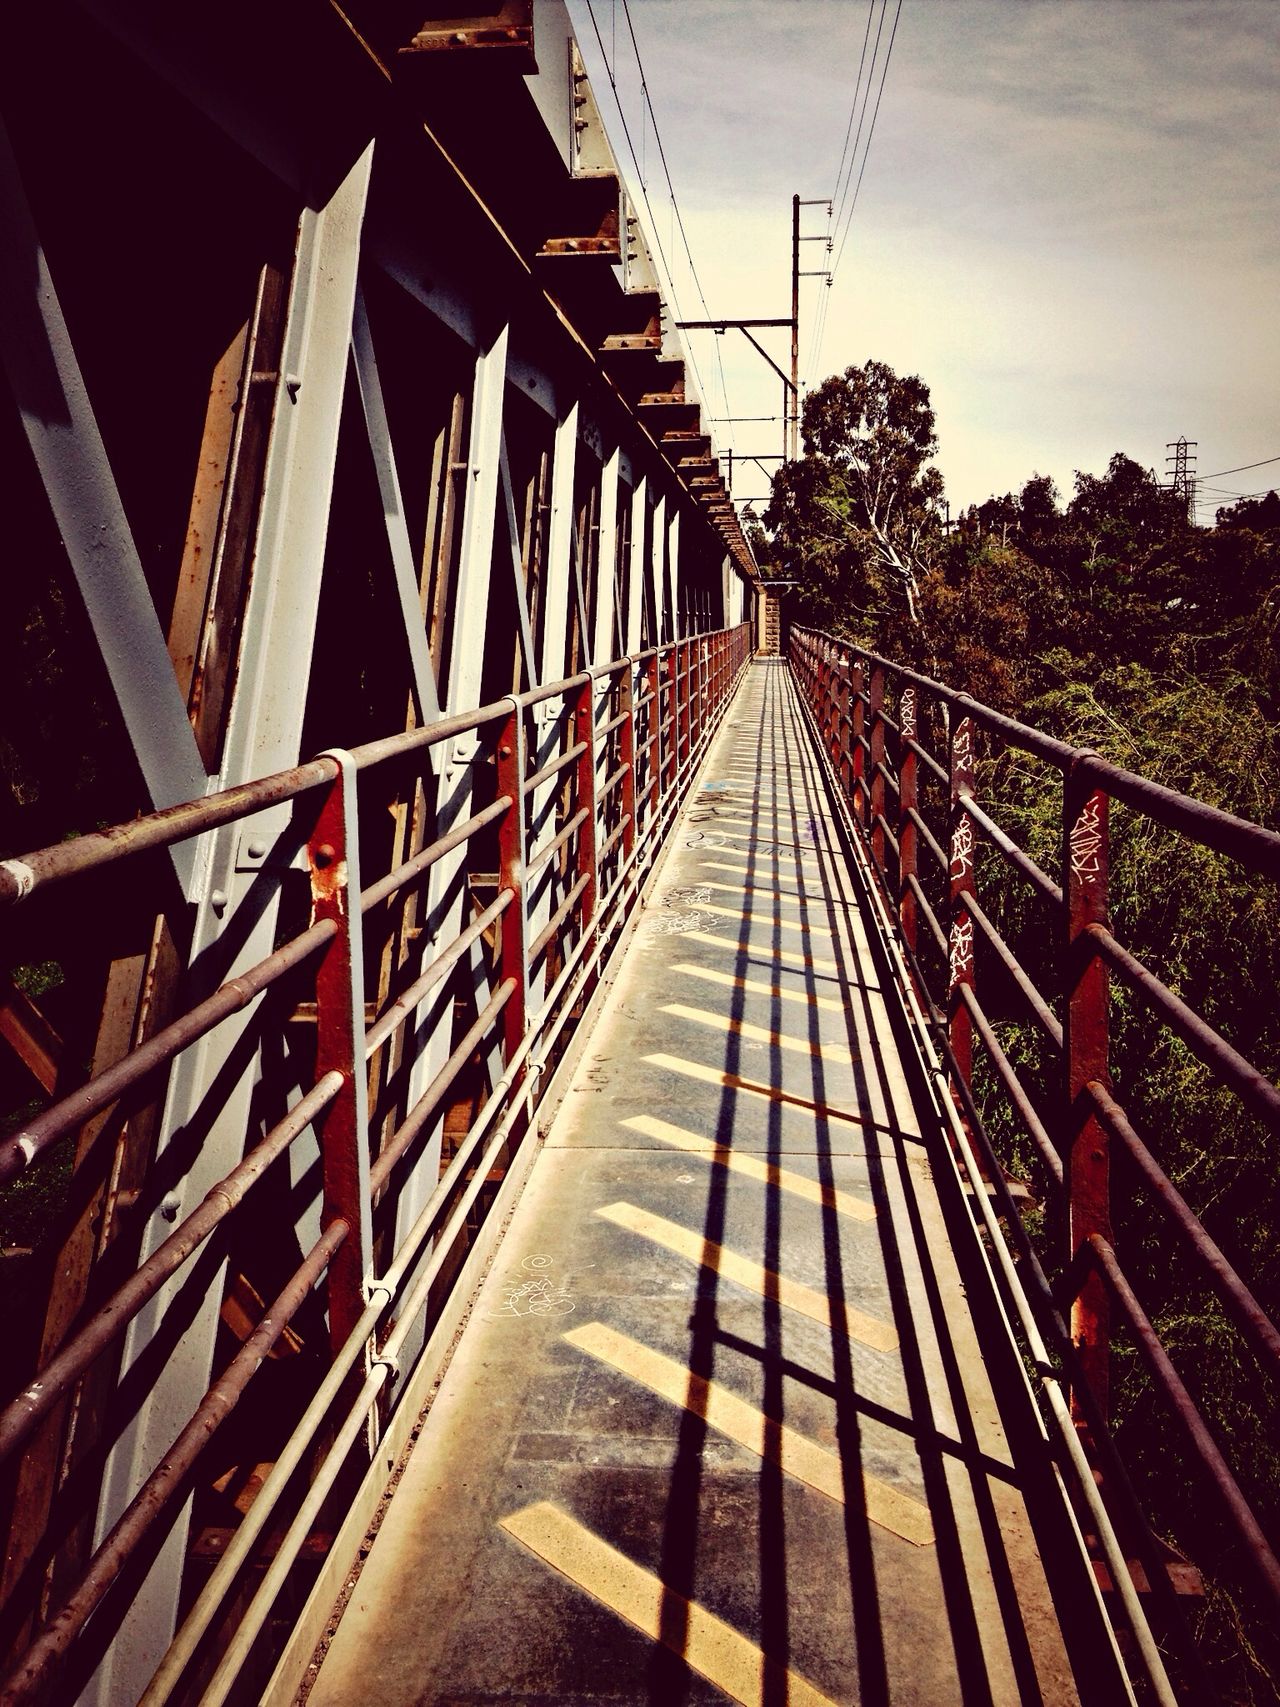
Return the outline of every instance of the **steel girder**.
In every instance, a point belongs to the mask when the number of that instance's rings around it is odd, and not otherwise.
[[[707,519],[686,453],[700,413],[559,0],[537,0],[520,40],[540,71],[480,38],[447,46],[387,38],[380,8],[224,7],[212,22],[123,0],[68,3],[23,26],[3,93],[15,144],[1,162],[8,227],[4,361],[31,451],[29,512],[49,506],[60,534],[18,541],[24,574],[76,586],[114,703],[100,709],[94,810],[109,821],[287,767],[314,747],[386,732],[389,705],[403,727],[741,616],[753,567],[734,519]],[[264,1050],[255,1004],[235,1027],[184,1054],[155,1098],[111,1133],[105,1166],[95,1131],[79,1147],[92,1210],[68,1235],[65,1296],[46,1300],[45,1358],[115,1245],[145,1254],[240,1154],[299,1078],[297,1063]],[[111,996],[89,1033],[97,1066],[162,1024],[177,995],[210,990],[269,951],[280,925],[281,877],[303,857],[287,810],[205,835],[149,896],[134,897],[104,975],[99,951],[66,962],[82,1021]],[[226,1253],[157,1295],[130,1331],[111,1379],[58,1418],[34,1453],[47,1467],[17,1491],[17,1528],[31,1532],[70,1475],[105,1443],[94,1529],[105,1534],[207,1383],[219,1336],[234,1335],[238,1259]],[[84,1683],[86,1701],[135,1700],[175,1624],[188,1538],[182,1521],[133,1587],[134,1612]],[[428,888],[386,943],[365,945],[380,996],[468,918],[479,876],[463,850],[436,863]],[[390,835],[405,858],[474,809],[466,739],[436,752],[428,781],[391,805]],[[374,1077],[388,1112],[411,1101],[449,1055],[455,1018],[447,984],[423,1000],[409,1057],[389,1055]],[[128,191],[124,249],[103,257],[91,172],[76,171],[89,149]],[[319,1226],[313,1142],[292,1152],[287,1235],[305,1244]],[[398,1192],[394,1220],[402,1231],[433,1188],[445,1119]],[[140,330],[150,289],[163,290],[164,347],[122,353],[113,304]],[[554,835],[549,784],[532,799],[531,852]],[[31,1553],[9,1575],[55,1582],[68,1560]],[[530,911],[535,930],[562,898],[553,861]],[[61,804],[63,834],[86,828],[74,790]],[[481,953],[472,955],[473,1003],[484,1001],[489,973]],[[106,116],[122,106],[132,118],[115,140]],[[484,117],[500,101],[509,123],[499,135]],[[309,73],[297,76],[297,40],[306,36]],[[29,846],[16,819],[8,854]],[[185,263],[156,283],[171,253]]]

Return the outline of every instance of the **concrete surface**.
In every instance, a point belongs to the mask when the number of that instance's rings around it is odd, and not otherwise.
[[[979,1338],[930,1172],[936,1133],[916,1067],[899,1062],[864,920],[788,678],[778,665],[755,665],[721,732],[675,836],[640,931],[582,1060],[310,1697],[313,1707],[586,1703],[951,1703],[1079,1700],[1032,1523],[1060,1555],[1063,1526],[1045,1528],[1047,1461],[1015,1469],[987,1370],[1009,1354]]]

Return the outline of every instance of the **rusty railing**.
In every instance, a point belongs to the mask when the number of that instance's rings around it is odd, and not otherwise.
[[[223,1253],[208,1285],[222,1288],[229,1238],[307,1132],[319,1144],[318,1236],[239,1345],[72,1581],[50,1600],[61,1541],[95,1507],[98,1487],[61,1490],[76,1510],[52,1509],[44,1535],[11,1534],[9,1558],[19,1557],[4,1630],[19,1659],[0,1688],[4,1704],[67,1698],[110,1645],[128,1612],[112,1590],[179,1520],[217,1432],[254,1391],[254,1379],[305,1311],[321,1317],[323,1350],[262,1484],[207,1578],[185,1597],[185,1616],[143,1699],[227,1700],[247,1666],[274,1664],[269,1618],[309,1547],[386,1460],[413,1420],[398,1419],[412,1366],[439,1354],[433,1330],[479,1270],[461,1259],[486,1249],[477,1228],[514,1166],[555,1063],[640,892],[676,810],[750,654],[748,628],[696,636],[562,681],[2,864],[0,905],[57,906],[73,887],[92,886],[106,907],[121,866],[273,807],[281,881],[305,867],[310,895],[308,920],[259,963],[187,1006],[139,1047],[37,1116],[0,1146],[0,1186],[19,1178],[103,1111],[160,1099],[170,1064],[234,1015],[257,1005],[260,1038],[302,1014],[314,1030],[314,1066],[304,1086],[281,1080],[277,1117],[244,1131],[243,1157],[126,1275],[88,1310],[0,1416],[0,1468],[12,1466],[40,1429],[60,1426],[84,1376],[119,1347],[130,1323],[202,1254]],[[448,941],[417,931],[422,944],[378,1013],[366,1009],[364,979],[393,915],[450,865],[469,887],[472,914]],[[449,762],[470,765],[469,815],[372,881],[366,869],[385,845],[386,796],[418,790],[430,766]],[[455,986],[449,1056],[416,1095],[403,1089],[420,1041],[414,1015],[446,979]],[[438,1176],[401,1204],[397,1194],[430,1135],[461,1106],[470,1117],[447,1134]],[[157,1208],[144,1186],[132,1211],[144,1221]],[[270,1236],[271,1221],[249,1221],[248,1237]],[[168,1192],[174,1184],[165,1150],[156,1158]]]
[[[1280,1138],[1280,1090],[1114,936],[1108,915],[1109,807],[1112,800],[1270,880],[1280,877],[1280,834],[1170,790],[993,710],[917,671],[821,633],[795,629],[789,642],[792,668],[870,864],[946,1076],[963,1135],[980,1170],[970,1183],[985,1212],[993,1198],[1033,1328],[1069,1386],[1072,1423],[1087,1447],[1137,1580],[1145,1574],[1166,1617],[1164,1639],[1176,1624],[1190,1699],[1204,1680],[1170,1590],[1170,1558],[1151,1534],[1109,1430],[1112,1325],[1121,1323],[1231,1533],[1244,1592],[1271,1625],[1280,1609],[1280,1568],[1275,1549],[1158,1334],[1118,1251],[1113,1230],[1111,1171],[1113,1152],[1172,1240],[1170,1256],[1212,1293],[1267,1380],[1280,1374],[1280,1333],[1246,1281],[1219,1248],[1140,1135],[1109,1072],[1109,985],[1117,979],[1133,1002],[1167,1027],[1270,1132]],[[975,791],[978,744],[984,736],[992,751],[1017,748],[1058,771],[1062,786],[1060,871],[1048,873],[992,818]],[[982,844],[995,850],[1056,921],[1043,946],[1052,965],[1052,987],[1044,991],[1023,966],[979,892],[978,853]],[[979,1110],[974,1088],[975,1050],[985,1058],[985,1083],[1011,1114],[1038,1157],[1049,1235],[1033,1240]],[[1001,1043],[991,1005],[979,993],[978,968],[985,955],[1002,1008],[1011,998],[1056,1064],[1052,1091],[1038,1100]],[[928,750],[926,728],[941,733],[946,756]],[[921,803],[926,792],[936,805],[931,822]]]

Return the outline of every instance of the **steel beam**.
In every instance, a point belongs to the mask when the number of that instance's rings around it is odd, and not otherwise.
[[[329,204],[303,213],[299,228],[279,387],[243,632],[239,675],[228,722],[223,781],[242,781],[295,763],[306,703],[296,684],[307,677],[315,627],[353,313],[359,245],[373,150],[363,154]],[[136,1318],[124,1340],[123,1372],[164,1345],[167,1355],[106,1463],[96,1535],[100,1543],[198,1404],[208,1386],[223,1283],[222,1267],[208,1277],[201,1297],[188,1301],[180,1334],[165,1328],[165,1318],[184,1290],[180,1275]],[[157,1151],[200,1137],[190,1169],[150,1216],[141,1253],[144,1258],[165,1238],[175,1217],[198,1199],[241,1158],[257,1076],[256,1051],[242,1047],[258,1003],[181,1056],[172,1077]],[[251,858],[247,843],[274,844],[282,825],[269,818],[216,833],[194,933],[191,980],[196,992],[263,958],[273,948],[279,886],[264,875],[269,857]],[[188,1502],[135,1597],[132,1613],[85,1691],[84,1702],[100,1707],[139,1697],[175,1627],[189,1515]],[[313,1139],[295,1145],[301,1167]]]
[[[673,505],[668,526],[668,545],[667,550],[670,611],[670,639],[679,639],[685,637],[689,627],[687,613],[682,611],[680,600],[682,592],[680,570],[681,515]]]
[[[643,476],[635,481],[632,492],[632,500],[628,602],[624,638],[625,653],[634,658],[643,649],[643,594],[647,571],[646,536],[649,518],[648,509],[648,481]]]
[[[600,495],[599,524],[599,542],[596,563],[596,599],[594,633],[592,652],[593,661],[602,662],[614,655],[612,645],[617,585],[617,535],[620,455],[616,449],[603,462]]]
[[[671,639],[665,620],[666,556],[667,534],[667,502],[665,496],[659,496],[653,510],[651,544],[648,562],[649,581],[653,627],[650,643],[657,646]]]
[[[408,652],[416,714],[421,725],[439,717],[440,706],[422,613],[418,571],[408,534],[395,459],[363,293],[357,287],[352,326],[352,349],[356,374],[381,498],[393,573]]]
[[[575,402],[556,426],[551,485],[551,508],[544,593],[542,679],[549,683],[560,680],[566,673],[566,661],[572,549],[575,524],[575,479],[578,430],[578,406]]]
[[[485,631],[501,475],[509,333],[505,324],[480,346],[475,362],[462,534],[453,598],[455,614],[448,654],[443,666],[448,714],[474,708],[480,703]],[[458,934],[467,900],[466,845],[433,865],[426,896],[422,953],[424,962]],[[408,1076],[408,1102],[420,1099],[450,1054],[452,1043],[452,1003],[443,984],[415,1011],[410,1032],[420,1038],[418,1054]],[[435,787],[435,822],[441,834],[468,817],[473,796],[472,764],[477,748],[474,735],[450,742]],[[443,1115],[436,1121],[398,1193],[395,1218],[398,1244],[406,1235],[438,1179]],[[417,1352],[422,1337],[417,1329],[406,1347],[406,1361]]]
[[[6,128],[0,122],[0,206],[8,236],[0,249],[0,350],[29,443],[109,677],[126,732],[138,762],[150,807],[161,808],[202,795],[209,784],[167,646],[20,176]],[[188,899],[195,890],[196,848],[189,844],[173,849],[173,863]]]

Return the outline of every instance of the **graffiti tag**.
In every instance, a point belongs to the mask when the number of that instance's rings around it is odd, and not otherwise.
[[[1102,846],[1101,801],[1099,796],[1093,795],[1088,800],[1072,828],[1069,839],[1071,869],[1074,877],[1089,885],[1101,877],[1100,851]]]

